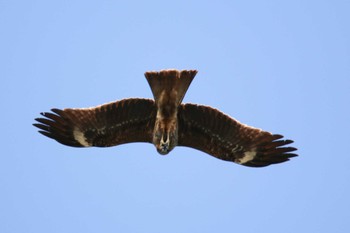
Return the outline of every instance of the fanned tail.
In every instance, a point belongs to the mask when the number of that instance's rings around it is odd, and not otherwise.
[[[164,95],[170,95],[175,93],[175,96],[170,96],[173,98],[166,98],[175,101],[174,103],[168,103],[170,104],[174,104],[178,107],[182,101],[187,90],[193,79],[198,72],[195,70],[184,70],[180,71],[172,69],[169,70],[162,70],[159,72],[154,71],[146,72],[145,76],[149,84],[153,94],[155,101],[157,105],[161,102],[161,99],[164,99]]]

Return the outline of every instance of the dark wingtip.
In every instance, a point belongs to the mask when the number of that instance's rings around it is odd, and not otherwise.
[[[290,150],[287,151],[290,152],[298,150],[297,148],[293,147],[286,147]]]
[[[283,140],[285,141],[285,145],[293,143],[295,142],[292,140],[287,139],[289,140]]]
[[[33,123],[32,125],[42,130],[48,131],[49,130],[48,126],[43,124]]]
[[[52,108],[51,111],[57,113],[58,114],[62,112],[63,112],[63,110],[56,108]]]
[[[45,136],[50,138],[56,140],[52,135],[51,133],[47,131],[39,130],[38,132]]]
[[[272,136],[272,140],[277,140],[282,138],[285,136],[278,134],[273,134]]]
[[[36,123],[31,124],[35,127],[39,129],[38,132],[43,135],[47,137],[55,140],[60,143],[68,146],[79,147],[84,147],[74,139],[71,123],[64,115],[62,110],[54,108],[50,110],[54,113],[48,112],[43,112],[39,113],[44,117],[35,118]]]
[[[243,165],[253,167],[263,167],[268,166],[274,164],[282,163],[290,160],[290,158],[296,157],[299,155],[295,153],[289,153],[297,150],[297,148],[293,147],[286,147],[286,145],[288,145],[294,142],[294,141],[289,139],[283,140],[283,136],[278,134],[274,134],[276,135],[272,135],[272,140],[264,143],[262,144],[258,147],[256,156],[251,160],[241,165]]]
[[[289,158],[297,157],[298,155],[299,154],[291,153],[285,153],[286,154],[283,154]]]

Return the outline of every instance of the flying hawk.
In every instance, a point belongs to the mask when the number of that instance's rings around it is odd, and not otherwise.
[[[51,109],[53,113],[45,112],[40,114],[46,118],[35,118],[38,123],[32,124],[40,129],[40,133],[65,145],[75,147],[107,147],[134,142],[144,142],[153,143],[160,154],[166,155],[176,146],[184,146],[191,147],[223,160],[230,161],[243,165],[253,167],[261,167],[284,162],[297,155],[292,152],[297,148],[285,146],[293,142],[292,140],[282,140],[283,136],[278,134],[272,134],[266,131],[245,125],[213,108],[189,103],[185,104],[181,103],[188,88],[196,74],[197,70],[163,70],[159,72],[146,72],[145,76],[153,93],[154,100],[150,99],[130,98],[90,108],[81,108]]]

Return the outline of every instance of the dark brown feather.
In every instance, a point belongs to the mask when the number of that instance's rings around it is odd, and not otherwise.
[[[165,100],[162,97],[163,94],[168,94],[172,93],[176,90],[176,95],[172,96],[169,96],[168,101],[170,101],[176,105],[176,108],[180,104],[187,90],[193,79],[198,72],[195,70],[184,70],[180,71],[176,70],[163,70],[159,72],[155,71],[150,71],[145,73],[146,78],[152,91],[156,103],[158,106],[158,101],[162,99]]]
[[[293,142],[290,140],[279,140],[284,136],[278,135],[274,135],[268,132],[242,124],[217,110],[210,107],[191,104],[181,104],[178,115],[179,121],[179,134],[178,145],[190,147],[197,149],[223,160],[235,162],[247,166],[258,167],[267,166],[271,164],[279,163],[287,161],[292,157],[297,155],[289,152],[297,150],[293,147],[283,147]],[[246,153],[255,153],[251,159],[247,159]]]
[[[152,136],[156,112],[154,101],[147,99],[126,99],[92,108],[72,109],[70,108],[62,110],[58,109],[51,109],[56,114],[50,113],[41,113],[46,118],[37,118],[36,121],[40,123],[32,124],[40,129],[40,133],[57,141],[65,145],[76,147],[93,146],[102,147],[113,146],[125,143],[134,142],[152,142]],[[76,140],[79,135],[80,140]],[[81,140],[86,140],[83,144]]]
[[[210,107],[192,104],[181,104],[187,90],[197,72],[196,70],[163,70],[159,72],[146,72],[145,76],[151,88],[155,101],[147,99],[126,99],[92,108],[72,109],[52,109],[51,112],[41,113],[42,117],[36,119],[37,123],[32,124],[38,128],[40,133],[65,145],[76,147],[86,147],[91,146],[104,147],[113,146],[133,142],[146,142],[153,143],[160,154],[166,155],[177,145],[195,148],[223,160],[235,162],[246,166],[261,167],[284,162],[298,155],[292,152],[297,148],[286,146],[294,142],[290,140],[284,140],[282,135],[271,133],[245,125],[215,109]]]

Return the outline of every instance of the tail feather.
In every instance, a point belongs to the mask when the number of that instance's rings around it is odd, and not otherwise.
[[[158,103],[164,94],[172,93],[176,93],[174,101],[177,106],[180,105],[188,88],[191,83],[197,72],[196,70],[184,70],[180,71],[172,69],[170,70],[163,70],[159,72],[152,71],[144,73],[149,84],[153,94],[156,103]]]

